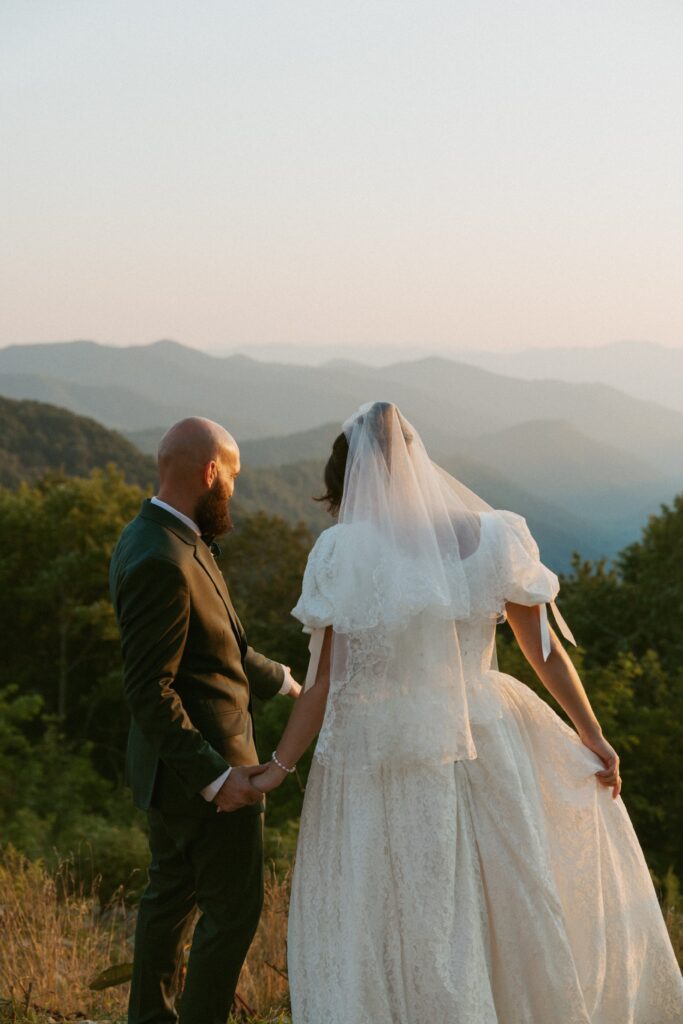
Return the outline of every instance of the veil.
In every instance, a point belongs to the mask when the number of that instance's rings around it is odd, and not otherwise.
[[[431,460],[417,431],[391,402],[365,403],[342,427],[349,446],[338,523],[321,534],[308,559],[300,600],[292,612],[312,635],[308,687],[314,679],[325,626],[333,626],[330,685],[325,717],[316,749],[316,758],[330,766],[353,772],[395,763],[440,763],[476,758],[458,623],[471,618],[499,621],[504,617],[506,580],[526,578],[541,600],[554,598],[559,588],[555,574],[541,564],[533,539],[531,550],[514,513],[497,510]],[[487,530],[496,543],[482,543]]]

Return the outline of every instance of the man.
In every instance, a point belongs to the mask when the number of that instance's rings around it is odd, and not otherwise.
[[[198,906],[201,914],[194,933],[180,1011],[181,1024],[226,1024],[241,968],[258,923],[263,901],[262,795],[251,782],[261,772],[252,735],[251,693],[266,700],[281,692],[296,697],[300,689],[287,668],[267,659],[250,648],[209,544],[231,527],[229,504],[240,467],[239,449],[228,431],[207,419],[189,418],[174,425],[161,440],[158,456],[160,486],[157,497],[145,501],[137,518],[124,529],[111,559],[110,587],[121,634],[125,698],[132,716],[127,753],[127,776],[136,804],[148,812],[151,855],[149,883],[139,908],[128,1024],[173,1024],[178,1018],[174,1005],[185,940]]]

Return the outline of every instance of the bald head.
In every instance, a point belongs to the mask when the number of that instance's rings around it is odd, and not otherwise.
[[[213,462],[222,463],[234,461],[238,456],[238,447],[232,435],[220,425],[208,419],[197,417],[189,417],[178,422],[171,427],[162,438],[158,450],[158,461],[160,480],[162,485],[167,481],[189,480],[197,474],[197,470]]]
[[[158,451],[159,483],[158,498],[189,517],[196,523],[203,535],[217,536],[226,532],[232,526],[228,506],[234,491],[235,481],[240,469],[239,449],[233,437],[219,424],[205,418],[189,417],[173,425],[162,438]]]

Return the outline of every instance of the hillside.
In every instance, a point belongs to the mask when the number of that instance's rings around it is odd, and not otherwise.
[[[155,463],[119,434],[104,427],[95,420],[75,415],[67,410],[36,401],[16,401],[0,397],[0,485],[13,488],[23,481],[32,482],[51,470],[75,476],[87,476],[92,469],[104,467],[109,461],[117,464],[129,482],[145,486],[154,482],[156,475]]]
[[[23,481],[32,482],[48,473],[59,472],[72,476],[87,476],[93,470],[114,462],[123,472],[127,480],[145,488],[155,485],[157,478],[155,461],[151,456],[142,452],[127,439],[93,420],[45,403],[0,398],[0,486],[15,488]],[[302,463],[275,469],[243,466],[233,507],[235,518],[258,511],[280,516],[293,523],[304,521],[317,533],[330,523],[323,507],[312,500],[312,495],[320,493],[322,484],[322,463]]]

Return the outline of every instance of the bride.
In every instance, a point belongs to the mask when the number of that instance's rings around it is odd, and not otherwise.
[[[310,635],[311,662],[305,687],[269,765],[255,783],[266,792],[281,783],[319,732],[305,797],[290,903],[288,958],[294,1024],[679,1024],[683,1019],[683,984],[640,845],[620,794],[619,757],[603,735],[577,673],[547,620],[548,602],[564,637],[575,641],[554,603],[560,582],[543,563],[523,516],[495,509],[431,462],[416,431],[391,403],[365,404],[344,426],[326,468],[327,500],[339,521],[320,535],[309,557],[300,599],[293,612]],[[494,628],[506,617],[527,660],[573,722],[576,732],[526,685],[496,669]]]

